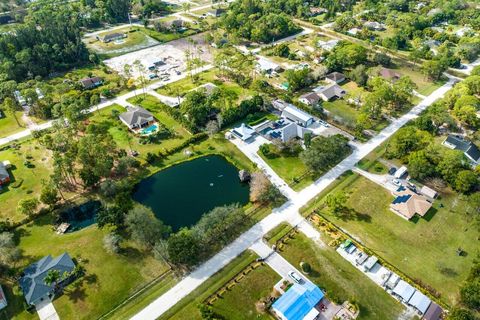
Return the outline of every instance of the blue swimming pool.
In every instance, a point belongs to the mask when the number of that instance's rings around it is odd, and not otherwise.
[[[146,128],[141,131],[141,134],[146,135],[150,134],[157,131],[158,127],[157,124],[154,124]]]

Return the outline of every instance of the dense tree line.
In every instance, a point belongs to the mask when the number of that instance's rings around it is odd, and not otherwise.
[[[285,37],[297,32],[301,29],[295,25],[290,17],[284,13],[274,13],[271,9],[271,2],[263,2],[259,0],[238,0],[230,5],[228,12],[222,19],[221,23],[228,32],[238,37],[250,40],[255,42],[268,43]]]
[[[351,150],[348,144],[348,139],[341,135],[334,135],[327,137],[319,136],[312,140],[309,148],[300,153],[300,158],[311,171],[316,172],[324,172],[338,163],[349,154]]]
[[[2,80],[22,80],[36,76],[45,76],[54,71],[66,70],[74,66],[79,65],[88,61],[89,55],[80,35],[81,19],[78,13],[70,5],[50,3],[42,3],[42,7],[37,10],[32,10],[26,18],[25,23],[16,28],[15,33],[5,33],[0,36],[0,76]]]

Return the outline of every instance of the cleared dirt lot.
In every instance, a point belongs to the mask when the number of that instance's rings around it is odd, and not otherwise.
[[[212,49],[210,45],[204,41],[205,33],[201,33],[196,35],[184,38],[133,52],[103,61],[106,65],[122,74],[124,73],[124,67],[127,63],[132,66],[136,60],[139,60],[146,70],[156,62],[163,61],[167,64],[160,68],[166,70],[172,68],[182,72],[186,70],[187,52],[194,58],[199,58],[207,64],[211,63],[213,59]],[[137,77],[141,74],[133,68],[132,76]],[[148,69],[144,72],[148,73]]]

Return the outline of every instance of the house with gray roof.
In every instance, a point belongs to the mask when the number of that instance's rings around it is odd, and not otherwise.
[[[155,120],[153,114],[146,110],[140,107],[136,107],[128,109],[128,111],[119,115],[119,119],[126,125],[127,125],[130,130],[134,130],[146,127],[154,123]]]
[[[56,286],[63,286],[67,284],[72,280],[71,276],[64,278],[63,275],[72,273],[75,268],[75,264],[67,252],[54,258],[50,255],[43,258],[27,267],[23,272],[22,276],[19,281],[20,286],[23,292],[26,301],[28,305],[36,305],[45,300],[52,300],[55,294]],[[47,285],[45,282],[47,275],[51,270],[55,270],[59,272],[61,278],[59,283]]]
[[[333,72],[331,73],[326,75],[325,77],[325,81],[332,83],[340,84],[341,83],[346,80],[346,78],[344,74],[339,72]]]
[[[4,185],[10,182],[10,175],[7,169],[8,169],[6,165],[2,162],[0,162],[0,186],[3,185]]]
[[[442,144],[450,149],[463,151],[464,155],[471,161],[474,166],[480,164],[480,149],[472,142],[467,140],[460,136],[453,135],[449,135]]]
[[[127,37],[127,34],[125,33],[108,33],[101,37],[97,37],[97,39],[105,43],[107,43],[125,38]]]
[[[314,89],[314,93],[315,91],[324,101],[328,101],[332,100],[336,98],[342,98],[346,95],[346,91],[343,88],[336,84],[330,84],[332,85],[324,86],[320,86]]]

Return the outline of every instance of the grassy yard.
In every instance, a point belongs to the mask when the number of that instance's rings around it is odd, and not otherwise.
[[[21,118],[23,113],[24,112],[18,111],[15,114],[18,121],[18,125],[14,117],[9,114],[3,116],[5,117],[1,118],[0,119],[0,137],[4,137],[15,133],[26,129],[24,124]]]
[[[340,256],[333,248],[329,247],[321,248],[303,235],[298,233],[282,250],[281,255],[294,265],[299,266],[300,262],[307,262],[312,266],[312,271],[308,276],[313,282],[326,292],[327,298],[337,303],[341,303],[346,300],[357,303],[360,308],[360,313],[358,319],[380,319],[384,320],[389,319],[397,319],[402,310],[402,306],[394,299],[361,272]]]
[[[308,169],[298,156],[294,156],[290,157],[281,156],[274,158],[270,159],[266,157],[259,151],[258,154],[283,180],[295,190],[298,191],[302,189],[307,186],[314,181],[314,177],[308,173]]]
[[[123,244],[123,251],[119,254],[108,254],[103,247],[103,236],[108,232],[104,230],[99,230],[95,225],[75,232],[62,235],[58,235],[52,230],[50,218],[44,217],[15,231],[21,236],[18,246],[22,251],[24,257],[19,266],[22,268],[48,254],[56,256],[66,251],[86,268],[86,274],[78,284],[73,284],[67,287],[64,295],[54,301],[54,305],[62,319],[93,319],[97,318],[114,307],[141,287],[168,270],[166,263],[154,259],[151,254],[146,252],[129,241]],[[24,319],[32,319],[32,316],[22,309],[20,301],[24,298],[19,294],[12,295],[11,285],[6,287],[10,306],[6,309],[11,318]]]
[[[257,258],[257,255],[250,251],[246,251],[232,261],[227,266],[205,281],[205,282],[186,297],[180,301],[163,315],[159,319],[165,320],[166,319],[176,319],[181,320],[185,319],[194,320],[202,320],[197,306],[227,282],[234,276],[245,268]]]
[[[44,178],[46,181],[51,173],[51,154],[41,146],[34,140],[32,139],[19,143],[16,148],[6,146],[0,149],[0,161],[9,160],[13,166],[10,171],[11,177],[11,183],[4,187],[0,194],[0,202],[1,206],[0,215],[0,220],[9,220],[16,223],[26,217],[16,212],[17,203],[22,199],[34,197],[39,195],[42,186],[41,182]],[[27,159],[30,163],[29,168],[24,164]]]
[[[160,94],[168,96],[183,96],[189,91],[194,89],[205,83],[213,83],[219,87],[219,88],[228,90],[234,92],[238,97],[238,101],[242,100],[253,95],[253,91],[249,89],[245,89],[241,87],[236,83],[227,81],[223,82],[219,82],[216,77],[218,71],[213,69],[208,71],[200,73],[196,82],[192,81],[191,77],[185,77],[185,78],[157,89],[156,91]]]
[[[350,127],[355,127],[360,111],[350,105],[343,99],[337,99],[339,100],[324,102],[322,104],[323,108],[329,112],[331,117],[342,123]]]
[[[226,319],[237,320],[252,319],[273,319],[268,313],[260,314],[256,309],[255,303],[259,301],[261,298],[269,296],[273,289],[273,287],[277,282],[281,280],[281,277],[268,266],[264,265],[252,271],[234,287],[229,291],[226,292],[222,299],[218,299],[213,305],[214,311]]]
[[[349,195],[348,206],[354,210],[353,214],[339,216],[331,213],[326,209],[322,210],[321,214],[342,228],[351,235],[413,279],[418,279],[434,288],[442,294],[441,299],[448,303],[453,304],[457,301],[459,285],[464,281],[472,263],[478,253],[478,229],[473,224],[472,218],[465,214],[468,203],[460,196],[453,193],[444,195],[434,203],[433,210],[424,218],[407,221],[397,216],[389,210],[389,205],[393,198],[388,191],[362,177],[358,177],[354,175],[338,186],[336,190],[344,189]],[[459,257],[456,252],[457,248],[462,248],[468,255]]]

